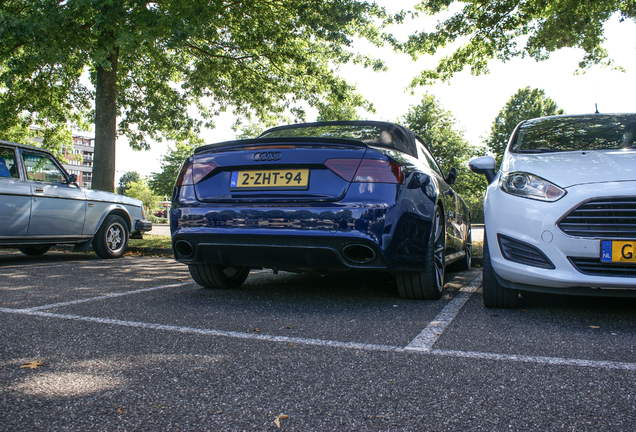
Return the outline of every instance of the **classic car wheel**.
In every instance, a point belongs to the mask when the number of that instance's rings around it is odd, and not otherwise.
[[[505,288],[498,282],[491,264],[486,236],[486,232],[484,232],[483,261],[483,279],[482,281],[484,306],[492,308],[512,308],[516,307],[518,296],[518,290]]]
[[[26,245],[24,246],[20,246],[19,249],[23,254],[31,256],[39,256],[45,254],[51,247],[51,245]]]
[[[93,245],[95,252],[99,257],[107,259],[121,257],[125,252],[127,248],[129,236],[127,225],[121,217],[116,215],[109,215],[104,221],[93,240]]]
[[[411,299],[440,299],[444,283],[445,259],[445,237],[444,222],[440,208],[436,206],[431,232],[431,236],[427,253],[427,259],[426,266],[423,272],[419,273],[398,273],[396,276],[396,281],[400,297]]]
[[[228,289],[236,288],[243,284],[248,276],[250,269],[246,267],[226,267],[216,264],[190,264],[188,268],[193,279],[197,284],[206,288],[217,289],[215,288]]]

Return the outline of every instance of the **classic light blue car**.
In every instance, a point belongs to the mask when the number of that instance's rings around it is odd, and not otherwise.
[[[126,252],[129,238],[142,238],[143,232],[152,230],[152,224],[145,220],[142,201],[112,193],[81,188],[76,182],[76,176],[68,173],[50,152],[39,148],[0,140],[0,247],[17,247],[26,255],[43,255],[55,244],[73,244],[75,251],[87,251],[92,243],[95,253],[102,258],[119,258]]]

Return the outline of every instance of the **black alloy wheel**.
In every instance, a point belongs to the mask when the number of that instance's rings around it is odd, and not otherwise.
[[[431,227],[431,234],[427,254],[425,270],[420,273],[398,273],[396,276],[396,281],[400,297],[410,299],[440,299],[444,284],[445,260],[445,236],[444,219],[440,208],[436,205]]]

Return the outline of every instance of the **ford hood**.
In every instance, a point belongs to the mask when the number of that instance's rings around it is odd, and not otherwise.
[[[636,149],[626,149],[622,150],[585,151],[532,154],[506,153],[500,169],[504,172],[522,171],[541,177],[563,188],[581,184],[597,183],[621,181],[636,181]]]

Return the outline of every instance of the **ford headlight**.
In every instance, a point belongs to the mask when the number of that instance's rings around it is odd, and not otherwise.
[[[524,172],[513,172],[509,173],[505,173],[501,176],[499,185],[502,190],[510,194],[526,198],[551,202],[557,201],[565,195],[566,191],[558,186],[540,177]]]

